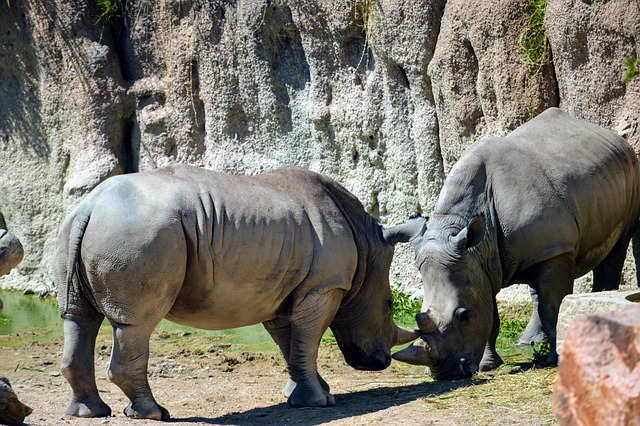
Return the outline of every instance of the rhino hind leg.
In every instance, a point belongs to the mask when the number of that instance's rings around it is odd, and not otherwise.
[[[99,396],[95,380],[94,350],[97,333],[104,317],[96,314],[87,316],[67,315],[64,320],[64,330],[65,340],[61,371],[63,375],[72,387],[72,398],[66,410],[64,415],[80,417],[103,417],[111,415],[111,409]]]
[[[592,291],[597,292],[605,290],[617,290],[619,287],[623,268],[631,235],[621,237],[612,250],[607,256],[593,271],[593,282]]]
[[[147,368],[149,356],[149,339],[156,324],[136,325],[123,325],[112,322],[114,346],[108,372],[109,379],[121,389],[130,400],[130,404],[125,408],[124,413],[127,417],[160,420],[169,420],[170,416],[168,410],[158,404],[152,394],[147,377]]]

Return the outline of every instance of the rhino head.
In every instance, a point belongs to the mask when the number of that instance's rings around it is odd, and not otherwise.
[[[13,268],[19,264],[23,258],[24,254],[23,248],[19,240],[15,236],[4,229],[0,229],[0,276],[8,274],[11,270]]]
[[[422,311],[416,315],[416,321],[422,335],[414,344],[394,354],[394,359],[408,363],[428,366],[432,376],[437,379],[445,379],[469,377],[478,370],[493,324],[493,294],[486,270],[480,262],[481,256],[477,256],[472,253],[483,239],[485,231],[485,220],[477,216],[462,228],[458,226],[430,229],[421,237],[414,241],[415,258],[423,281],[424,295]]]
[[[393,320],[393,300],[389,282],[389,271],[393,255],[394,245],[399,242],[406,242],[423,232],[426,222],[425,218],[416,218],[403,228],[393,227],[389,233],[385,229],[376,237],[379,241],[374,250],[370,250],[366,263],[366,270],[364,281],[356,295],[343,303],[331,324],[331,329],[347,363],[355,369],[364,370],[382,370],[389,366],[391,359],[391,347],[404,344],[416,339],[421,334],[416,331],[407,330],[396,325]]]

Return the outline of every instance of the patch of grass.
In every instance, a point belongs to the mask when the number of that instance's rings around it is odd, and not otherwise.
[[[501,303],[498,307],[500,318],[500,332],[499,337],[507,339],[515,340],[518,336],[526,327],[531,311],[531,304],[515,303]]]

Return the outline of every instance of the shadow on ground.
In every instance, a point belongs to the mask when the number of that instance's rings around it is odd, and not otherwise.
[[[381,411],[394,406],[403,405],[422,398],[439,396],[456,389],[485,382],[485,380],[475,379],[429,382],[409,385],[391,386],[343,394],[335,394],[336,405],[328,408],[291,409],[284,403],[266,407],[253,409],[243,412],[233,413],[214,418],[193,417],[172,419],[172,422],[199,422],[213,424],[254,425],[259,424],[294,424],[316,425],[342,419],[356,417]]]

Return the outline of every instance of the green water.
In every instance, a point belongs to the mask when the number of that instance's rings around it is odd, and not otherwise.
[[[0,290],[0,298],[4,304],[4,308],[0,315],[0,346],[10,346],[26,340],[42,340],[58,338],[63,335],[63,326],[58,311],[57,299],[51,297],[41,298],[37,295],[24,295],[17,291],[6,291]],[[230,350],[259,351],[277,351],[276,345],[261,324],[254,325],[230,330],[216,331],[201,330],[179,325],[163,319],[156,329],[154,333],[165,338],[179,338],[187,336],[209,336],[218,344],[229,344]],[[100,333],[111,334],[111,328],[106,319],[101,328]]]

